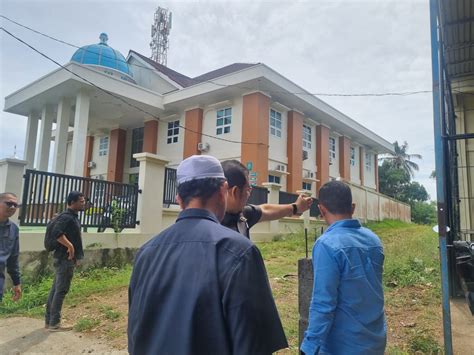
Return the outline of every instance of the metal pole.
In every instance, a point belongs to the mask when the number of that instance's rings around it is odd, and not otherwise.
[[[430,0],[431,49],[432,55],[433,102],[434,136],[435,150],[437,197],[437,205],[439,232],[439,246],[441,270],[442,294],[443,324],[445,355],[453,355],[452,345],[451,322],[449,295],[449,284],[448,261],[446,237],[446,217],[447,213],[446,208],[445,193],[444,146],[442,138],[444,131],[442,123],[441,108],[444,98],[440,94],[442,82],[442,75],[439,58],[441,48],[438,39],[438,14],[439,16],[438,0]]]

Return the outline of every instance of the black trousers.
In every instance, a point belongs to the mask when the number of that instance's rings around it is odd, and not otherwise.
[[[51,290],[50,290],[46,307],[45,324],[50,326],[54,326],[60,323],[61,317],[61,311],[64,299],[69,290],[71,282],[73,277],[75,265],[74,261],[65,259],[54,259],[55,276]]]

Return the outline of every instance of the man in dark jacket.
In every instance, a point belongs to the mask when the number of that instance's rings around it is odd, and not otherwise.
[[[19,255],[19,229],[16,224],[9,220],[17,210],[18,206],[16,194],[6,192],[4,193],[0,193],[0,302],[2,301],[5,276],[5,269],[6,269],[13,281],[13,300],[16,301],[21,297],[21,289],[19,265],[18,259]]]
[[[288,346],[271,292],[263,260],[258,250],[250,240],[219,224],[225,213],[227,186],[222,168],[218,160],[210,156],[192,156],[181,163],[177,169],[178,187],[178,201],[183,209],[174,225],[165,230],[144,245],[137,254],[129,287],[128,351],[133,355],[146,354],[269,354]]]
[[[69,290],[75,268],[84,256],[82,244],[81,231],[81,227],[77,212],[84,210],[85,202],[84,194],[77,191],[73,191],[68,194],[67,201],[68,208],[53,222],[52,231],[52,237],[56,239],[58,243],[58,247],[54,250],[53,256],[54,260],[55,276],[53,284],[48,297],[45,316],[45,328],[52,332],[71,330],[73,327],[61,326],[61,311],[64,299]]]

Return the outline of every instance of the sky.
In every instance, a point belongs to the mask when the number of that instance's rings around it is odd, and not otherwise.
[[[284,1],[276,0],[258,1],[146,1],[76,0],[68,1],[30,0],[0,0],[0,13],[18,22],[77,46],[98,43],[100,32],[107,32],[109,39],[108,44],[126,56],[130,48],[149,57],[150,28],[156,6],[168,8],[174,14],[168,56],[168,67],[191,77],[235,62],[264,63],[311,93],[328,94],[355,94],[423,91],[431,89],[431,56],[428,0],[369,0],[365,1],[337,0]],[[430,93],[408,96],[336,97],[322,95],[318,97],[390,142],[409,142],[409,153],[417,153],[423,156],[414,179],[425,186],[432,199],[436,198],[435,181],[429,177],[434,168],[432,97]],[[0,31],[0,94],[2,110],[4,105],[4,97],[57,69],[56,65]],[[27,118],[0,111],[0,159],[13,156],[16,145],[16,156],[23,158]],[[0,25],[62,64],[68,63],[76,48],[50,40],[0,18]]]

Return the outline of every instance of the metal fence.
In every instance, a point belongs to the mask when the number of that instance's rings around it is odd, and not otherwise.
[[[279,203],[282,204],[289,204],[294,203],[297,199],[299,195],[291,193],[280,191],[279,194]],[[316,217],[320,216],[320,212],[318,206],[318,200],[313,198],[313,202],[310,209],[310,216],[312,217]]]
[[[262,204],[267,203],[268,199],[268,189],[264,187],[254,186],[253,185],[251,194],[248,200],[248,203],[251,204],[258,205]]]
[[[163,197],[163,204],[169,207],[171,204],[176,205],[178,204],[176,200],[177,190],[177,170],[172,168],[165,168],[164,192]]]
[[[128,228],[134,228],[138,222],[136,221],[139,189],[136,185],[132,185],[61,174],[33,170],[27,169],[24,177],[23,196],[19,219],[22,226],[45,226],[57,214],[65,210],[67,195],[72,191],[79,191],[85,194],[86,202],[85,210],[79,213],[80,222],[83,227],[98,227],[102,230],[109,227],[115,227],[119,229]]]

